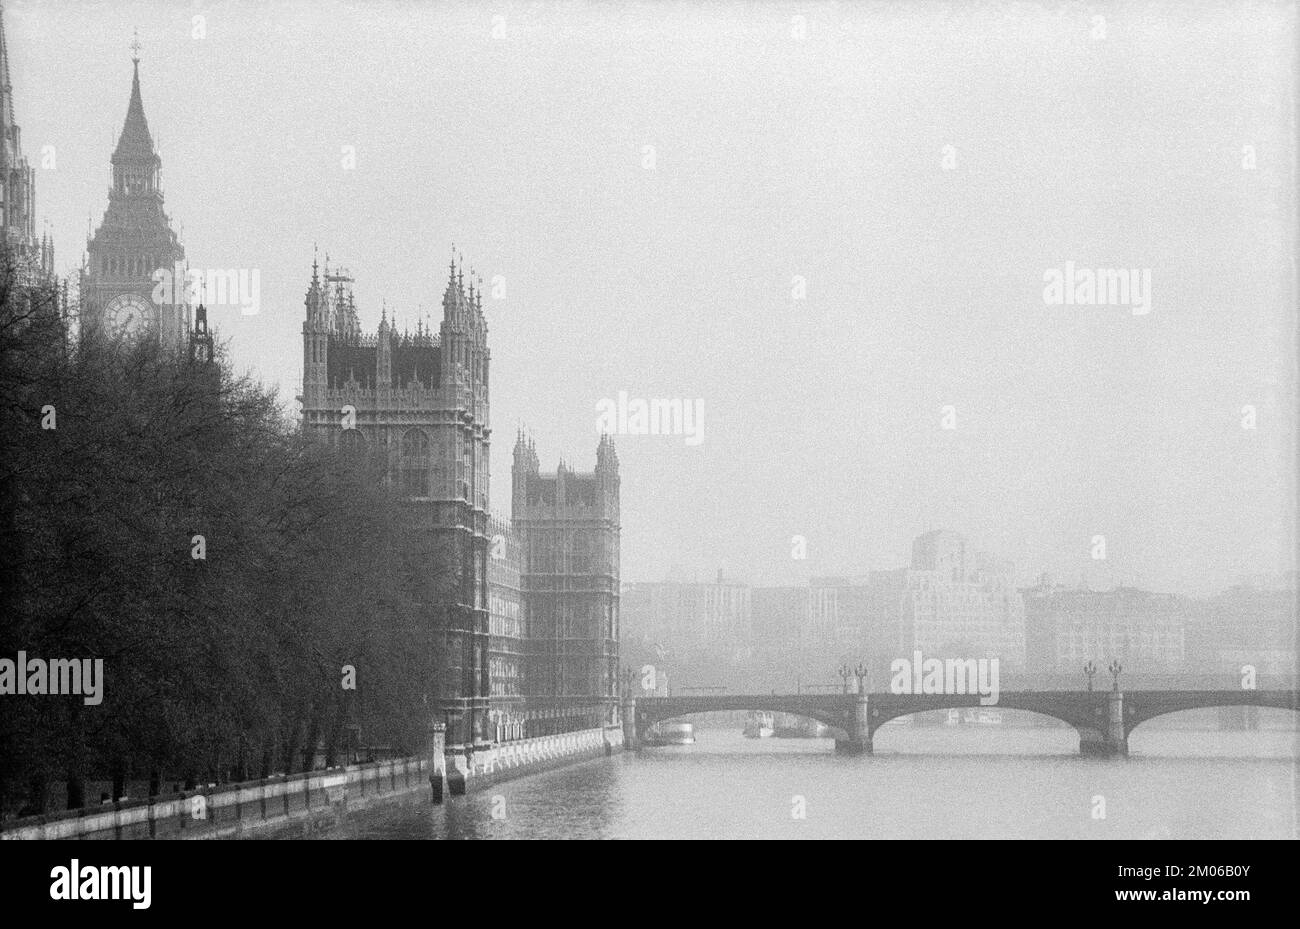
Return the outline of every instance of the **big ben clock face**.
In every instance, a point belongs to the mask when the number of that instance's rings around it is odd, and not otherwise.
[[[137,294],[121,294],[110,301],[105,308],[105,315],[112,333],[126,337],[138,336],[153,328],[153,315],[152,308],[144,298]]]

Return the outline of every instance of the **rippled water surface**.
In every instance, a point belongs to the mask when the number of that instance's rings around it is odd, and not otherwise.
[[[1073,729],[888,727],[877,734],[873,756],[839,757],[828,740],[750,740],[729,729],[702,729],[695,745],[646,749],[507,782],[466,797],[449,798],[443,807],[416,806],[363,813],[333,837],[344,838],[1296,838],[1297,732],[1288,730],[1233,732],[1148,729],[1134,732],[1127,759],[1080,758]]]

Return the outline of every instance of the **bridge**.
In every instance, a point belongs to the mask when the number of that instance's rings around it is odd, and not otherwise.
[[[796,715],[820,721],[832,730],[838,752],[871,753],[874,734],[879,727],[892,719],[920,712],[982,707],[981,694],[898,694],[882,693],[712,695],[668,697],[628,697],[623,704],[624,742],[628,748],[641,746],[640,736],[657,723],[697,713],[728,711],[761,711]],[[1041,690],[1037,691],[1002,691],[993,707],[1047,715],[1068,723],[1078,731],[1082,755],[1127,755],[1129,734],[1140,724],[1155,717],[1191,709],[1242,706],[1300,709],[1300,690],[1173,690],[1097,691]]]

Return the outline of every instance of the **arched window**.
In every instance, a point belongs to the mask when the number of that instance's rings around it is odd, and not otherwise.
[[[408,496],[421,497],[429,497],[429,457],[430,443],[427,435],[422,429],[410,429],[403,435],[401,445],[401,491]]]

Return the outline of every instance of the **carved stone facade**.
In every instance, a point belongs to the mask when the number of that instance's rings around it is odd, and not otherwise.
[[[608,437],[599,440],[595,471],[579,474],[561,463],[556,472],[541,474],[533,444],[519,435],[514,452],[512,521],[490,514],[489,354],[481,294],[454,261],[443,298],[443,319],[438,333],[419,322],[414,334],[396,332],[384,310],[376,334],[362,334],[349,275],[327,262],[324,271],[314,262],[305,302],[302,409],[304,431],[344,451],[378,460],[389,484],[410,501],[420,544],[407,571],[430,636],[430,703],[434,722],[447,725],[447,750],[453,756],[518,739],[618,724],[619,481],[617,453]]]
[[[514,448],[512,515],[524,554],[523,591],[526,610],[525,651],[530,736],[620,724],[618,689],[620,576],[620,483],[618,458],[613,442],[605,435],[599,441],[594,472],[576,472],[561,461],[555,472],[541,473],[534,443],[520,435]]]
[[[447,724],[447,750],[453,754],[488,746],[495,737],[490,715],[488,571],[489,521],[489,360],[481,298],[454,265],[443,298],[443,320],[438,334],[420,325],[415,334],[396,332],[385,312],[375,335],[362,335],[347,272],[329,269],[327,260],[323,276],[315,262],[305,302],[302,411],[304,430],[339,448],[379,459],[390,484],[408,499],[414,515],[417,554],[408,571],[431,642],[429,698],[435,721]]]

